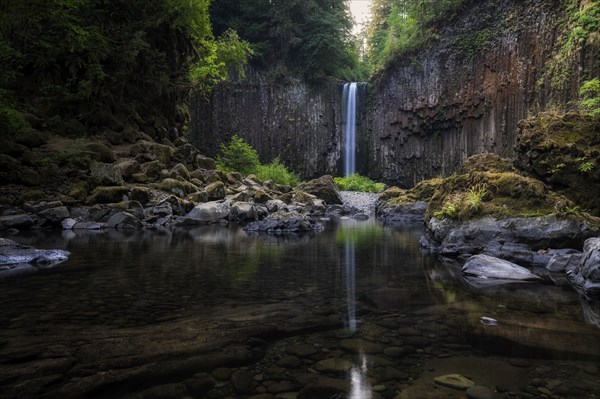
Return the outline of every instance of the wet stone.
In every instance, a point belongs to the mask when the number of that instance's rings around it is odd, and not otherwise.
[[[524,359],[514,358],[508,360],[508,363],[513,366],[523,368],[527,368],[532,366],[532,363]]]
[[[238,370],[231,374],[231,383],[236,392],[241,393],[246,393],[246,394],[255,392],[256,384],[251,373],[246,370]]]
[[[314,367],[317,371],[321,372],[330,373],[346,373],[352,366],[350,362],[346,360],[335,358],[328,359],[322,360],[316,363]]]
[[[384,350],[384,354],[389,357],[394,358],[399,358],[404,356],[405,352],[403,348],[397,347],[389,347]]]
[[[226,381],[230,379],[232,371],[231,369],[227,368],[217,368],[212,372],[212,376],[218,380]]]
[[[272,399],[274,398],[273,394],[267,393],[262,393],[260,394],[251,396],[249,399]]]
[[[462,390],[466,390],[466,389],[475,385],[474,382],[463,376],[459,374],[449,374],[434,378],[434,382],[440,385],[456,389]]]
[[[291,345],[286,348],[286,351],[292,355],[294,355],[302,358],[304,357],[308,357],[316,353],[317,353],[317,349],[313,346],[308,344],[300,344],[296,345]]]
[[[359,339],[347,339],[340,342],[341,348],[351,352],[358,353],[374,354],[383,352],[384,348],[381,344]]]
[[[301,366],[302,362],[298,357],[294,356],[285,356],[277,361],[276,365],[281,367],[288,368],[297,368]]]
[[[268,392],[276,394],[278,393],[282,393],[292,391],[299,388],[298,386],[297,386],[293,383],[289,381],[283,381],[270,385],[268,388]]]
[[[498,397],[496,393],[489,388],[481,386],[474,386],[466,389],[466,394],[469,399],[495,399]]]

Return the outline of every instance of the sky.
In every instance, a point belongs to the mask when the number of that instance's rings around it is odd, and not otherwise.
[[[350,0],[350,8],[354,18],[356,20],[357,24],[354,26],[353,33],[356,34],[360,31],[361,26],[360,25],[361,23],[365,23],[368,19],[370,4],[370,0]]]

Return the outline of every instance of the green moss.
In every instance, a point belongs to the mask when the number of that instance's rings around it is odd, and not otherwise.
[[[565,198],[552,191],[541,181],[518,173],[508,162],[495,155],[483,154],[467,160],[462,170],[443,180],[431,198],[427,217],[446,217],[459,220],[466,220],[486,215],[503,218],[508,217],[531,217],[558,213],[574,204]],[[497,164],[497,168],[492,167]]]
[[[335,182],[340,190],[350,191],[371,192],[378,192],[384,189],[384,185],[382,183],[378,183],[366,177],[358,174],[354,174],[349,176],[343,177],[338,177],[334,178]]]

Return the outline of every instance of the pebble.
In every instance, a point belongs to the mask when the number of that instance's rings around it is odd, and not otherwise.
[[[475,386],[467,388],[466,392],[468,399],[495,399],[498,397],[496,393],[489,388],[481,386]]]
[[[345,206],[346,205],[353,207],[366,214],[375,214],[375,209],[376,203],[380,195],[376,193],[368,193],[352,191],[341,191],[340,194]]]

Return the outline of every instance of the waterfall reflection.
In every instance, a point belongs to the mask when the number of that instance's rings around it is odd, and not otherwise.
[[[366,237],[357,233],[359,229],[367,233],[368,241],[373,238],[368,232],[373,230],[373,224],[368,222],[363,224],[352,224],[350,230],[353,234],[343,234],[344,250],[344,255],[343,260],[345,273],[347,308],[347,317],[344,323],[347,329],[353,332],[357,332],[356,309],[356,242],[359,237]],[[347,399],[372,399],[371,385],[367,382],[367,374],[368,370],[367,363],[367,359],[363,352],[359,354],[359,364],[354,364],[349,373],[351,388]]]

